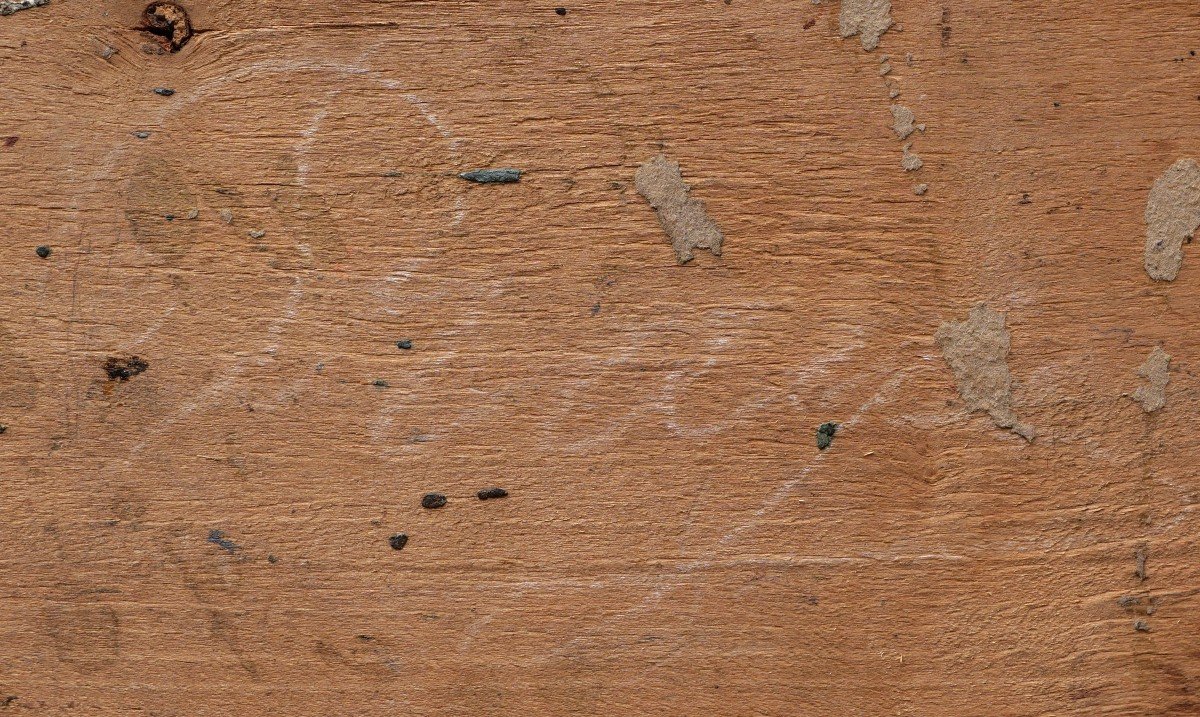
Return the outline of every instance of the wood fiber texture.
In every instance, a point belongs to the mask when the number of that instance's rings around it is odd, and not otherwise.
[[[504,0],[184,1],[194,34],[178,53],[139,29],[145,2],[58,0],[0,17],[0,559],[0,715],[867,716],[964,717],[1200,714],[1199,534],[1200,250],[1185,241],[1177,279],[1155,282],[1144,268],[1146,200],[1155,180],[1180,159],[1200,158],[1200,11],[1193,0],[894,0],[876,50],[841,35],[837,1],[782,0],[581,2],[564,6]],[[1038,432],[1030,443],[963,402],[934,334],[981,303],[1005,316],[1012,410]],[[654,211],[633,186],[638,166],[664,154],[725,237],[720,257],[704,250],[681,266]],[[1147,413],[1133,397],[1155,346],[1172,356],[1162,409]],[[924,166],[905,172],[891,105],[899,102],[926,128],[905,138]],[[457,175],[488,167],[521,169],[519,183],[478,184]],[[815,429],[837,423],[831,446],[817,450]],[[448,497],[442,509],[420,507],[431,491]]]

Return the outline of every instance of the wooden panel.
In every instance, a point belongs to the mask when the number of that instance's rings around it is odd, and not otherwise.
[[[1188,715],[1200,712],[1196,353],[1200,348],[1200,259],[1187,244],[1177,280],[1156,283],[1142,267],[1149,187],[1177,159],[1200,156],[1200,10],[1190,1],[898,0],[876,51],[840,36],[836,1],[586,2],[568,5],[499,1],[185,2],[197,34],[175,54],[138,28],[142,2],[55,0],[0,18],[0,137],[0,276],[0,510],[0,711],[17,714],[280,715]],[[968,408],[933,334],[981,302],[1006,315],[1014,413],[1038,431],[1031,443]],[[667,234],[633,184],[638,166],[661,153],[673,160],[724,236],[723,252],[678,265]],[[1172,355],[1164,408],[1149,414],[1132,397],[1153,346]],[[519,184],[472,184],[455,174],[488,166],[523,169]],[[106,375],[105,360],[139,356],[149,368],[123,381]],[[925,130],[897,139],[891,104],[909,107]],[[831,447],[818,451],[814,431],[825,421],[841,424]],[[910,141],[924,168],[906,173],[900,147]],[[449,496],[444,509],[420,508],[430,490]],[[476,490],[506,487],[509,497],[479,502]]]

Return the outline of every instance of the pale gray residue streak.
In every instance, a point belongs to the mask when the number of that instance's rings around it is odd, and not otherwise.
[[[1140,403],[1144,411],[1148,413],[1161,409],[1165,404],[1165,389],[1169,379],[1169,365],[1172,357],[1160,347],[1156,346],[1143,364],[1138,370],[1138,375],[1146,379],[1147,383],[1135,391],[1133,398]]]
[[[845,39],[859,34],[863,50],[873,50],[878,46],[881,35],[893,24],[889,15],[890,7],[890,0],[842,0],[839,16],[840,34]]]
[[[49,5],[49,0],[14,0],[7,2],[0,2],[0,16],[6,16],[22,10]]]
[[[915,116],[913,112],[908,108],[898,104],[892,104],[890,109],[893,119],[892,129],[901,140],[905,139],[916,130],[914,124]]]
[[[720,230],[707,214],[704,202],[689,195],[690,187],[683,181],[679,165],[663,155],[658,155],[640,166],[635,175],[635,187],[656,212],[661,225],[670,237],[679,263],[683,264],[694,258],[694,249],[709,249],[715,257],[721,255],[723,236]]]
[[[1200,222],[1200,167],[1194,159],[1179,159],[1155,181],[1149,193],[1145,213],[1147,228],[1144,262],[1147,273],[1155,280],[1175,280],[1182,263],[1182,245],[1186,239],[1190,241]]]
[[[1032,426],[1020,422],[1012,409],[1012,381],[1007,362],[1011,339],[1005,325],[1005,315],[981,303],[972,308],[966,321],[943,323],[935,333],[935,340],[954,374],[960,396],[972,411],[986,411],[998,427],[1009,429],[1031,442],[1036,434]]]
[[[901,165],[905,171],[915,171],[920,169],[923,165],[923,161],[916,154],[911,152],[912,143],[907,143],[901,148],[903,153]]]

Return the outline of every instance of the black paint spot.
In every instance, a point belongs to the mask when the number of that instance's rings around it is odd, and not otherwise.
[[[396,343],[397,348],[404,350],[411,350],[413,346],[413,341],[406,339],[405,340],[401,340]]]
[[[165,97],[169,97],[175,94],[175,89],[159,87],[154,89],[154,93]]]
[[[816,434],[816,442],[819,450],[824,450],[830,446],[836,433],[838,427],[837,423],[827,422],[818,427]]]
[[[444,494],[438,493],[429,493],[424,495],[421,501],[422,507],[426,509],[439,509],[443,507],[447,504],[447,498]]]
[[[399,533],[389,537],[388,541],[390,546],[394,550],[400,550],[405,547],[409,539],[408,535],[404,533]]]
[[[139,29],[157,37],[160,44],[170,52],[177,52],[192,38],[192,30],[187,13],[182,7],[172,2],[154,2],[147,6],[143,13],[143,26]]]
[[[35,252],[37,256],[43,259],[48,258],[52,251],[50,247],[45,245],[41,245],[35,248]]]
[[[126,381],[148,369],[149,363],[137,355],[126,358],[116,357],[109,357],[102,366],[110,380]]]
[[[554,12],[559,16],[565,16],[567,13],[567,9],[564,7],[557,7]]]
[[[468,181],[485,184],[490,183],[510,183],[519,182],[522,172],[521,170],[513,168],[499,168],[495,169],[480,169],[461,173],[457,176]]]
[[[496,499],[505,497],[509,494],[505,489],[497,487],[491,487],[478,491],[477,496],[479,500],[483,500]]]
[[[231,553],[235,552],[240,547],[234,542],[226,538],[224,533],[220,530],[212,529],[209,533],[206,541],[214,544]]]
[[[1056,101],[1054,102],[1053,103],[1053,107],[1058,108],[1060,108],[1061,107],[1061,103]]]

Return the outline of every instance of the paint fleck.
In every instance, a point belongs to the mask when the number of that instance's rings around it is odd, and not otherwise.
[[[1147,384],[1138,388],[1134,393],[1133,398],[1140,403],[1145,412],[1150,413],[1161,409],[1165,404],[1165,389],[1169,380],[1169,365],[1172,357],[1160,347],[1156,346],[1151,352],[1148,358],[1137,371],[1138,375],[1146,379]]]
[[[478,183],[513,183],[519,181],[522,173],[521,170],[513,168],[499,168],[497,169],[481,169],[460,173],[458,176],[462,179]]]
[[[123,382],[149,369],[149,363],[138,356],[134,355],[126,358],[120,357],[109,357],[104,363],[102,367],[110,380]]]
[[[263,230],[256,230],[258,229],[248,231],[248,236],[255,239],[260,239],[264,237],[266,232]]]
[[[508,495],[508,491],[502,488],[496,487],[492,487],[481,490],[477,492],[478,499],[482,501],[492,499],[497,499],[505,497]]]
[[[422,497],[421,504],[423,508],[432,510],[444,507],[448,503],[447,498],[444,494],[438,493],[427,493]]]
[[[885,62],[881,66],[878,73],[881,76],[887,76],[893,69],[890,63]]]
[[[1012,379],[1006,362],[1010,347],[1010,335],[1005,326],[1005,315],[981,303],[972,308],[966,321],[943,323],[935,333],[935,341],[954,374],[959,394],[972,411],[986,411],[996,426],[1009,429],[1031,442],[1036,434],[1033,427],[1019,421],[1012,408]]]
[[[683,264],[693,259],[695,249],[709,249],[714,256],[720,256],[723,240],[721,231],[706,213],[704,202],[690,196],[690,187],[683,180],[677,163],[660,154],[640,166],[635,175],[635,185],[637,190],[648,202],[655,211],[660,223],[670,238],[679,263]]]
[[[49,0],[14,0],[7,2],[0,2],[0,16],[6,16],[22,10],[45,6],[49,4]]]
[[[902,148],[902,159],[901,166],[906,171],[915,171],[920,169],[923,165],[923,161],[916,154],[911,152],[912,143],[906,143]]]
[[[1135,631],[1142,632],[1147,632],[1152,631],[1147,621],[1143,620],[1136,620],[1134,623],[1134,627]]]
[[[829,422],[820,425],[816,431],[816,444],[819,450],[826,450],[831,444],[838,428],[838,424]]]
[[[1182,263],[1182,243],[1191,239],[1200,222],[1200,164],[1191,158],[1179,160],[1166,170],[1154,183],[1149,193],[1144,217],[1147,227],[1144,262],[1147,273],[1155,280],[1175,280]]]
[[[146,139],[150,137],[151,133],[147,131],[137,131],[132,134],[139,139]]]
[[[233,214],[231,210],[227,209],[222,209],[219,214],[222,222],[228,225],[232,223],[233,219]]]
[[[893,23],[889,15],[890,7],[890,0],[842,0],[839,16],[840,34],[842,38],[849,38],[859,34],[863,49],[869,51],[874,50],[878,45],[881,36]]]
[[[928,190],[929,185],[925,183],[921,183],[914,186],[913,190],[915,195],[922,196],[926,194]]]
[[[900,140],[905,139],[915,131],[914,123],[915,117],[914,113],[908,108],[898,104],[892,104],[890,109],[893,119],[892,128]]]
[[[567,13],[567,9],[564,7],[557,7],[554,12],[559,16],[565,16]]]
[[[45,259],[49,257],[52,252],[51,248],[46,245],[41,245],[35,248],[35,254],[40,258]]]
[[[175,90],[170,88],[159,87],[153,89],[154,93],[165,97],[169,97],[175,94]]]
[[[406,545],[409,539],[408,535],[404,533],[399,533],[389,537],[388,541],[390,546],[394,550],[402,550]]]
[[[413,341],[406,339],[397,341],[396,345],[398,349],[405,350],[411,350],[413,347]]]
[[[240,546],[226,537],[223,531],[215,529],[209,531],[207,542],[210,542],[231,553],[235,552]]]
[[[373,381],[373,385],[377,387],[384,388],[389,387],[389,383],[383,379],[377,379]]]

